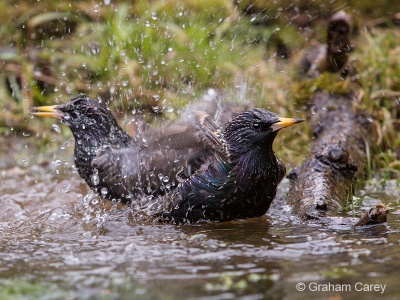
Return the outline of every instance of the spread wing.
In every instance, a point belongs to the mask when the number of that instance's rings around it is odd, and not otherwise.
[[[203,112],[197,112],[197,117],[199,121],[199,125],[202,133],[203,133],[202,138],[208,145],[216,151],[216,154],[220,156],[224,160],[228,162],[230,161],[230,155],[228,145],[225,140],[222,133],[221,129],[214,121],[209,115]]]
[[[190,177],[179,185],[178,189],[171,194],[164,197],[159,201],[163,203],[161,212],[156,212],[155,214],[166,220],[178,223],[194,222],[200,219],[222,219],[229,217],[223,216],[224,206],[229,205],[233,195],[236,190],[235,179],[236,169],[230,162],[230,157],[227,145],[219,126],[214,122],[210,116],[203,112],[197,112],[197,115],[202,138],[209,146],[212,150],[203,165]]]

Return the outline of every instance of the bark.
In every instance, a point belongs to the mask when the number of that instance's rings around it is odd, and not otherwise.
[[[328,222],[339,215],[342,208],[348,205],[354,191],[354,183],[360,178],[365,177],[367,168],[367,151],[369,143],[370,124],[365,114],[355,109],[353,103],[356,98],[354,94],[341,95],[324,92],[316,92],[311,99],[309,122],[314,138],[310,151],[310,156],[301,166],[290,173],[289,177],[291,184],[287,199],[292,208],[294,213],[305,219],[316,219],[324,223]],[[351,42],[351,35],[353,31],[353,23],[350,16],[343,11],[338,11],[329,21],[327,40],[326,45],[320,45],[307,52],[302,61],[300,71],[313,77],[318,76],[325,71],[347,73],[351,71],[347,63],[349,53],[352,49]],[[358,226],[385,222],[389,210],[381,203],[360,218],[354,225]]]
[[[290,190],[287,196],[288,202],[292,207],[294,213],[305,219],[318,219],[322,217],[337,216],[342,207],[347,205],[354,189],[353,185],[357,179],[366,176],[367,158],[366,151],[369,140],[370,124],[364,114],[353,109],[354,95],[333,95],[323,92],[316,92],[311,100],[311,111],[308,122],[314,138],[310,151],[310,156],[301,166],[293,170],[288,176],[291,182]]]

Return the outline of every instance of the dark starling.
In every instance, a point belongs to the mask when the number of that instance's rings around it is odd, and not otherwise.
[[[275,196],[277,187],[285,174],[285,167],[276,157],[272,149],[272,144],[279,130],[303,121],[302,119],[280,118],[266,109],[253,109],[238,116],[230,121],[223,130],[205,113],[198,113],[200,129],[205,140],[213,150],[213,155],[208,156],[201,168],[188,178],[179,184],[178,188],[172,192],[158,199],[158,203],[152,204],[149,213],[158,216],[162,220],[177,223],[191,223],[199,220],[226,221],[237,219],[262,216],[269,208],[271,203]]]
[[[74,161],[81,177],[85,180],[87,184],[104,198],[127,203],[144,195],[150,199],[163,194],[175,188],[177,184],[176,175],[179,171],[182,177],[188,177],[203,164],[207,156],[212,153],[207,147],[206,143],[200,139],[194,125],[195,119],[192,114],[184,114],[177,122],[155,130],[151,130],[140,136],[132,138],[121,129],[112,113],[104,103],[91,100],[86,95],[80,95],[61,105],[35,107],[34,116],[51,117],[59,119],[71,129],[75,139]],[[194,110],[203,110],[214,116],[216,120],[223,122],[226,118],[235,114],[234,110],[230,109],[213,94],[190,107]],[[226,110],[225,114],[220,114],[221,110]]]

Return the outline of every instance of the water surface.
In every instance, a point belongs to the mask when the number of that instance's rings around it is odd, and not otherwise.
[[[91,194],[74,169],[71,162],[67,160],[51,160],[49,164],[35,165],[25,168],[11,168],[2,171],[0,182],[0,275],[0,299],[232,299],[341,299],[374,298],[395,299],[400,295],[399,275],[400,265],[400,223],[398,203],[400,192],[397,181],[392,180],[372,182],[364,194],[364,205],[373,204],[376,199],[382,200],[392,208],[387,224],[357,229],[347,225],[322,226],[317,224],[303,224],[290,214],[290,208],[278,201],[265,217],[233,222],[176,226],[134,220],[128,210],[116,205],[106,205]],[[375,288],[375,284],[386,285],[384,291],[356,291]]]

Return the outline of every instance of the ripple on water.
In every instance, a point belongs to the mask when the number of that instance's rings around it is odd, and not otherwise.
[[[291,216],[288,206],[275,203],[268,216],[251,220],[178,226],[153,224],[141,218],[133,221],[131,212],[118,204],[103,201],[93,193],[89,193],[76,174],[61,171],[58,176],[54,170],[60,166],[51,165],[47,167],[6,171],[2,178],[0,200],[2,207],[0,214],[0,278],[25,278],[28,273],[31,278],[52,283],[89,295],[87,289],[94,289],[97,295],[107,288],[118,286],[121,293],[143,295],[144,291],[153,296],[162,291],[152,287],[160,282],[169,288],[163,294],[184,298],[190,291],[193,297],[231,295],[265,295],[269,291],[278,294],[284,292],[286,296],[295,295],[295,281],[352,280],[356,278],[371,278],[391,283],[397,276],[397,271],[400,266],[400,225],[398,213],[389,215],[389,225],[355,229],[339,225],[324,227],[314,224],[304,225]],[[397,191],[391,182],[391,190]],[[393,284],[391,288],[395,291],[397,285]],[[376,192],[371,198],[378,199]]]

